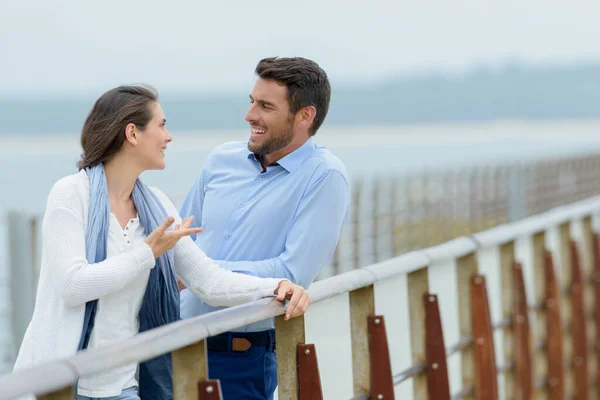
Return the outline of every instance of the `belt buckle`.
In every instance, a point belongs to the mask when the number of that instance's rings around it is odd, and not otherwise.
[[[251,342],[245,338],[232,338],[231,347],[232,351],[241,352],[243,352],[247,350],[251,347]]]

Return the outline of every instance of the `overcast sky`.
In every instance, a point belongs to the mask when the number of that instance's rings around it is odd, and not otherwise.
[[[326,70],[334,82],[360,82],[383,79],[394,74],[439,70],[461,71],[477,65],[500,65],[512,62],[541,63],[574,63],[600,60],[600,1],[505,0],[369,1],[336,0],[273,1],[125,0],[0,0],[0,97],[40,93],[71,94],[104,89],[123,83],[145,82],[154,85],[162,92],[222,92],[249,88],[253,80],[253,69],[259,58],[275,55],[296,55],[314,59]]]

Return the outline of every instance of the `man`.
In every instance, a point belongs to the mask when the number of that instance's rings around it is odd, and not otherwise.
[[[249,142],[226,143],[210,154],[200,174],[183,203],[181,214],[195,216],[194,227],[203,227],[205,231],[194,238],[197,245],[224,268],[261,277],[285,278],[307,288],[331,258],[349,213],[350,193],[346,169],[341,161],[324,148],[315,144],[313,137],[325,119],[329,106],[331,88],[326,74],[315,62],[302,58],[266,58],[259,62],[255,71],[258,76],[250,96],[250,105],[245,119],[251,125]],[[268,319],[207,340],[210,378],[221,380],[225,400],[272,399],[277,383],[274,335],[274,320]],[[185,289],[181,293],[181,317],[188,318],[215,310]]]

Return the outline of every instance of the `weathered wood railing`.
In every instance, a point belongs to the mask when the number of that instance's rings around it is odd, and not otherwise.
[[[204,338],[268,317],[275,317],[279,382],[278,399],[487,399],[571,398],[578,399],[598,398],[600,331],[600,270],[600,242],[596,227],[600,227],[600,197],[595,197],[511,224],[504,225],[469,237],[462,237],[441,245],[407,254],[316,282],[309,288],[314,304],[306,315],[286,322],[282,320],[283,306],[270,298],[176,323],[138,335],[130,340],[104,348],[82,352],[70,358],[0,377],[0,398],[15,398],[31,392],[45,399],[71,399],[73,387],[79,377],[134,362],[138,362],[172,351],[175,399],[220,399],[219,382],[209,381]]]

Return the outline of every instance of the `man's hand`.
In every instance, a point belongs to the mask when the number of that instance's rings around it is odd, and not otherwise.
[[[282,302],[287,298],[289,302],[285,317],[285,320],[302,315],[306,312],[311,303],[311,300],[307,291],[302,286],[294,284],[287,280],[281,280],[278,287],[274,292],[277,300]]]

